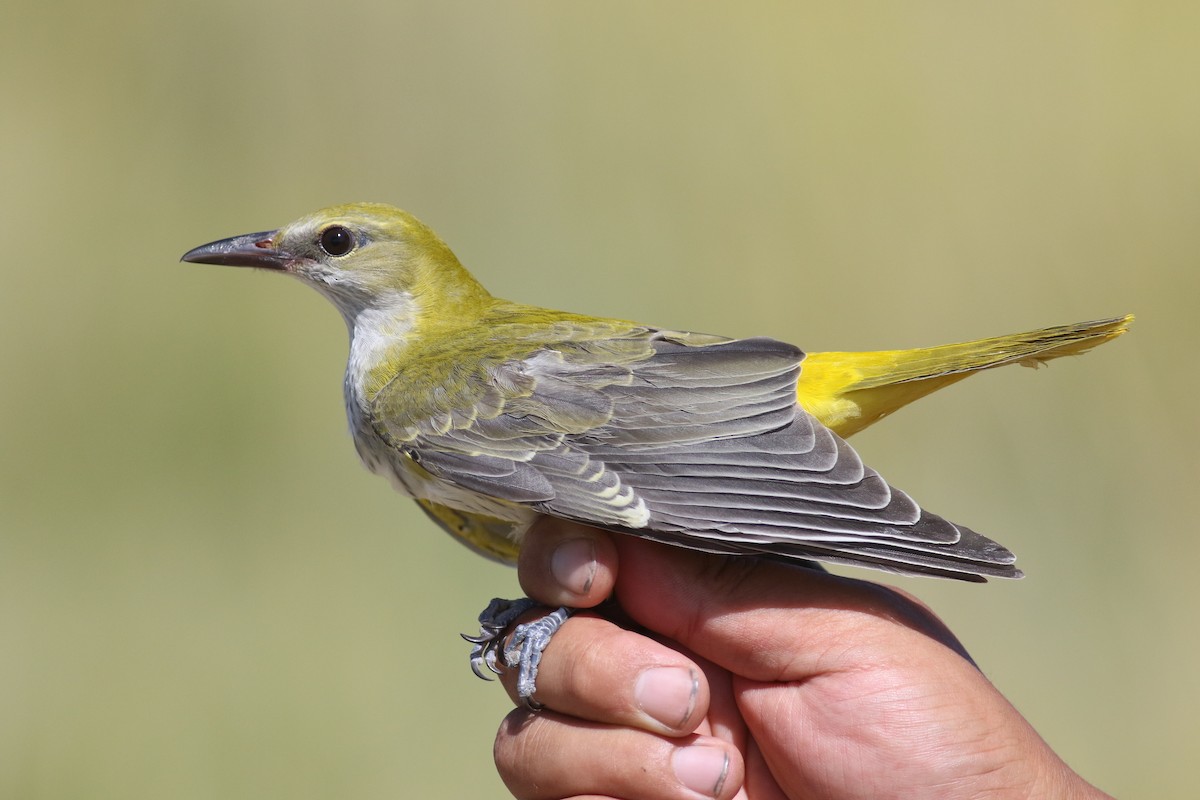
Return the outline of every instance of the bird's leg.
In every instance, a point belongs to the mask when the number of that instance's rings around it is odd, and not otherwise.
[[[561,607],[539,619],[516,626],[508,642],[504,642],[506,629],[518,618],[539,604],[529,598],[510,600],[495,598],[479,616],[480,632],[477,636],[462,635],[464,639],[473,644],[470,660],[472,669],[479,678],[490,679],[483,671],[484,666],[493,673],[499,674],[498,654],[502,655],[505,666],[518,670],[517,694],[529,709],[536,710],[541,707],[532,697],[536,689],[536,677],[542,653],[553,635],[576,609]]]

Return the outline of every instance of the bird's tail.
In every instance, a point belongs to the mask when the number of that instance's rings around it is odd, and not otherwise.
[[[800,405],[843,437],[849,436],[913,401],[982,370],[1014,363],[1036,368],[1052,358],[1079,354],[1122,335],[1133,321],[1132,314],[1122,317],[1049,328],[1028,332],[936,347],[889,351],[809,353],[803,363],[797,390]]]

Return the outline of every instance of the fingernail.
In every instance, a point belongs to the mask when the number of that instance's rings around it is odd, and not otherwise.
[[[699,677],[694,669],[677,667],[658,667],[645,670],[639,676],[635,684],[634,699],[640,709],[654,719],[672,729],[677,729],[683,726],[695,710],[699,686]]]
[[[729,758],[726,752],[718,747],[699,744],[678,749],[672,756],[672,766],[678,781],[688,788],[707,797],[717,797],[721,791],[729,771]]]
[[[551,558],[551,573],[561,586],[574,594],[583,595],[590,591],[597,569],[594,541],[587,539],[573,539],[562,543],[555,550]]]

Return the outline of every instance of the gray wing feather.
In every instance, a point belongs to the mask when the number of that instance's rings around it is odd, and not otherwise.
[[[756,556],[784,560],[819,560],[824,562],[874,568],[898,574],[935,576],[973,582],[983,582],[988,577],[1016,578],[1022,575],[1013,565],[1014,560],[1011,553],[994,542],[966,528],[959,527],[962,537],[955,547],[926,552],[890,547],[862,539],[848,546],[825,546],[819,542],[796,544],[786,542],[750,543],[726,539],[699,538],[666,531],[638,531],[638,536],[707,552]]]
[[[428,471],[463,487],[531,507],[540,512],[608,526],[650,538],[704,550],[856,564],[905,573],[982,580],[984,576],[1018,577],[1011,553],[991,540],[922,510],[908,495],[891,487],[843,441],[796,405],[795,391],[803,354],[793,346],[768,339],[725,340],[646,330],[644,354],[632,357],[630,338],[622,340],[622,362],[608,364],[603,346],[577,342],[541,349],[525,359],[501,365],[495,384],[521,387],[486,415],[450,415],[449,425],[426,426],[410,444]]]
[[[500,496],[501,491],[504,499],[524,504],[543,503],[551,500],[558,494],[550,479],[540,471],[523,462],[503,457],[479,454],[467,454],[429,448],[416,451],[420,464],[429,472],[442,476],[452,476],[455,483],[470,490],[493,496]]]

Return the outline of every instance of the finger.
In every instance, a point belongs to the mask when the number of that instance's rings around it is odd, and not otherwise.
[[[495,739],[494,755],[499,775],[518,800],[547,800],[589,794],[610,797],[636,797],[640,800],[695,800],[699,798],[731,798],[740,789],[744,773],[740,754],[731,744],[712,737],[695,735],[684,739],[668,739],[645,731],[595,724],[550,712],[532,713],[520,708],[506,716]]]
[[[554,635],[540,662],[534,699],[547,708],[588,721],[626,726],[676,737],[694,732],[709,710],[709,684],[700,666],[683,654],[645,636],[622,629],[607,620],[592,616],[575,616]],[[505,670],[500,679],[516,703],[516,671]]]
[[[762,681],[797,680],[842,667],[872,663],[887,654],[931,647],[950,648],[966,658],[966,652],[931,611],[898,591],[879,585],[785,564],[744,557],[717,556],[661,545],[631,537],[614,537],[621,564],[615,591],[621,606],[635,621],[740,675]]]
[[[616,570],[617,552],[610,534],[598,529],[554,518],[542,517],[529,530],[522,541],[518,564],[518,576],[526,595],[550,606],[569,606],[577,608],[590,608],[604,601],[611,593]]]

